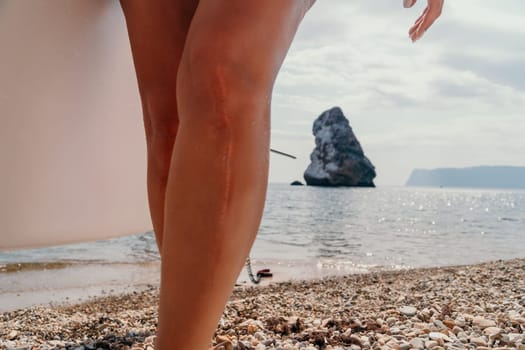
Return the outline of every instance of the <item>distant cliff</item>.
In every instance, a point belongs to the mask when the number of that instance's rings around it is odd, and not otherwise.
[[[525,167],[501,166],[478,166],[480,167],[458,168],[440,168],[431,170],[415,169],[410,176],[406,184],[408,186],[449,187],[484,188],[510,188],[525,189]]]

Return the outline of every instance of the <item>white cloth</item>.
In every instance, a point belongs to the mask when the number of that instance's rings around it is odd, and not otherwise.
[[[48,245],[98,239],[148,231],[151,225],[147,202],[146,179],[146,149],[139,98],[123,14],[117,1],[94,0],[0,0],[0,249]]]

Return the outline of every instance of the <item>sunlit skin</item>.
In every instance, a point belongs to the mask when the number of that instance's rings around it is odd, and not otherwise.
[[[257,1],[235,0],[163,0],[151,1],[121,0],[126,19],[142,103],[148,153],[148,187],[150,211],[161,257],[161,282],[157,349],[207,349],[225,305],[254,240],[260,223],[267,189],[271,95],[275,79],[299,25],[314,0],[273,0]],[[412,39],[416,41],[437,17],[433,6],[443,1],[429,1],[429,9],[420,19]]]
[[[420,39],[440,15],[441,15],[444,3],[444,0],[428,0],[428,4],[421,15],[416,21],[413,26],[409,30],[409,35],[410,39],[414,42]],[[418,0],[405,0],[404,3],[405,7],[412,7]]]

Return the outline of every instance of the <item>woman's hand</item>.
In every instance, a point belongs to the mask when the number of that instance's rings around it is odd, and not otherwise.
[[[413,42],[414,42],[421,38],[426,31],[434,22],[441,14],[444,2],[444,0],[428,0],[428,4],[423,13],[416,21],[414,25],[410,28],[409,32],[409,36]],[[407,8],[411,7],[415,4],[417,0],[404,0],[404,7]]]

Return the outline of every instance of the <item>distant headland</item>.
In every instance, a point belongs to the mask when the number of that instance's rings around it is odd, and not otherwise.
[[[411,174],[405,186],[442,187],[488,188],[502,188],[525,189],[525,167],[509,166],[476,166],[478,167],[458,168],[439,168],[430,170],[422,169],[414,169]]]

